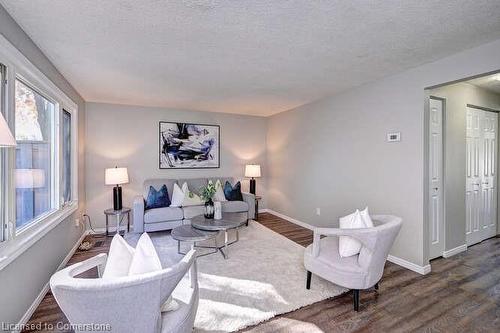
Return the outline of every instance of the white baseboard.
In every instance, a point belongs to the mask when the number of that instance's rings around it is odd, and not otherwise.
[[[457,254],[463,252],[467,250],[467,244],[464,244],[450,250],[445,251],[443,252],[443,256],[444,258],[448,258]]]
[[[17,326],[22,328],[29,320],[49,290],[50,286],[48,281],[42,289],[34,301],[20,320]],[[68,262],[76,251],[85,237],[89,233],[86,229],[81,236],[58,267],[57,271],[65,267]],[[12,332],[18,332],[17,330]]]
[[[389,255],[387,259],[389,261],[393,263],[413,271],[423,275],[425,275],[431,272],[431,265],[429,264],[422,266],[416,264],[398,257],[391,255]]]
[[[266,212],[286,220],[290,222],[298,225],[307,229],[312,230],[314,229],[314,226],[310,225],[306,223],[293,218],[283,214],[277,212],[271,209],[266,209]]]
[[[268,211],[269,210],[265,208],[264,209],[260,209],[259,208],[258,213],[267,213]]]

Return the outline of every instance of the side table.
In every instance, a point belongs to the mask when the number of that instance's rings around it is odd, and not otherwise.
[[[257,196],[256,194],[255,199],[255,220],[258,220],[258,214],[259,206],[259,202],[262,198],[261,196]]]
[[[104,213],[106,217],[106,236],[108,236],[108,232],[109,216],[115,216],[116,220],[116,233],[119,233],[120,229],[120,224],[125,216],[127,217],[127,232],[131,231],[130,230],[130,216],[131,208],[128,207],[124,207],[120,210],[114,210],[113,208],[107,209],[104,212]]]

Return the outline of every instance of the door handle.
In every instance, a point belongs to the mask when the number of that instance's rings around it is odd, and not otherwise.
[[[437,191],[439,188],[437,187],[432,188]]]

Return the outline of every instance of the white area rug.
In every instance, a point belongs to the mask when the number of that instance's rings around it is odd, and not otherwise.
[[[219,253],[198,258],[200,300],[195,325],[195,332],[232,332],[265,321],[279,314],[286,313],[302,307],[343,293],[345,289],[314,276],[311,290],[305,290],[306,273],[303,263],[304,248],[283,236],[251,220],[249,227],[240,230],[240,241],[229,247],[229,259],[225,260]],[[177,244],[168,233],[150,233],[164,264],[170,264],[173,259],[172,253],[176,253]],[[134,245],[136,238],[130,234],[127,238]]]

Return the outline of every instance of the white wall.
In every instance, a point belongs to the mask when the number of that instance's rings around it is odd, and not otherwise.
[[[272,116],[269,121],[267,143],[269,191],[268,207],[284,214],[313,225],[337,225],[338,217],[368,205],[373,213],[389,213],[403,217],[403,227],[395,243],[391,254],[420,266],[428,264],[427,233],[427,222],[424,218],[424,164],[426,148],[424,142],[424,109],[425,97],[424,88],[500,69],[500,40],[493,42],[350,90],[332,97]],[[401,143],[385,143],[386,134],[392,131],[402,131]],[[315,216],[315,207],[321,207],[321,216]]]
[[[85,103],[80,96],[32,41],[21,28],[0,5],[0,33],[11,43],[71,99],[78,105],[79,117],[79,147],[78,151],[79,157],[79,208],[78,212],[67,218],[11,263],[0,271],[0,322],[11,323],[17,323],[26,312],[54,272],[75,244],[82,234],[83,230],[74,226],[74,219],[84,210],[85,204],[84,170],[85,120]]]
[[[248,180],[244,179],[244,165],[250,163],[261,164],[263,177],[257,180],[257,194],[263,194],[262,208],[266,206],[266,181],[267,171],[265,161],[267,118],[229,114],[168,109],[95,103],[87,103],[86,164],[87,213],[98,228],[105,226],[103,210],[112,207],[112,187],[104,185],[104,169],[116,165],[128,168],[130,183],[123,186],[124,205],[130,206],[135,195],[142,194],[142,182],[148,178],[192,178],[210,176],[232,176],[243,180],[242,185],[244,190],[248,190]],[[160,170],[158,166],[158,131],[159,121],[187,122],[220,125],[221,145],[221,167],[217,169],[175,170]]]
[[[465,191],[466,157],[466,109],[468,104],[500,110],[500,95],[491,92],[477,87],[467,83],[458,83],[437,88],[430,91],[431,96],[441,97],[446,99],[445,106],[445,134],[444,139],[445,149],[445,168],[444,172],[445,178],[445,250],[451,250],[466,243],[466,237],[465,233],[466,225]]]

